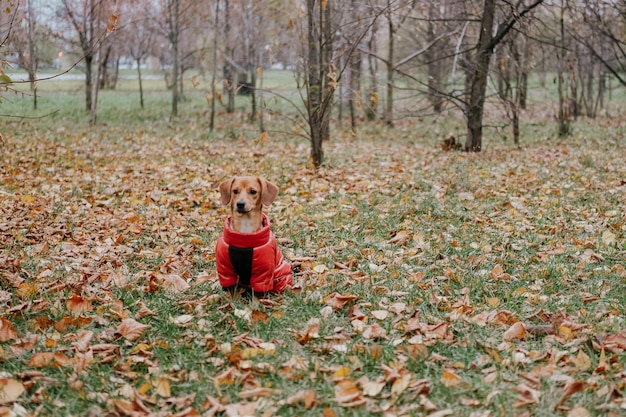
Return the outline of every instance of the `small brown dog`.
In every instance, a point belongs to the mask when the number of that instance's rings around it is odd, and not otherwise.
[[[291,265],[283,257],[277,245],[276,239],[270,228],[270,221],[263,212],[263,205],[271,205],[278,195],[278,187],[265,179],[255,176],[241,176],[220,182],[219,189],[222,203],[230,205],[231,213],[226,221],[223,232],[216,245],[216,264],[220,283],[225,290],[232,291],[238,287],[258,293],[279,293],[291,286],[293,281]]]
[[[231,210],[231,228],[236,231],[242,233],[252,233],[256,232],[261,228],[263,218],[262,205],[270,206],[278,195],[278,187],[262,178],[253,176],[240,176],[222,182],[219,186],[222,204],[230,204]]]

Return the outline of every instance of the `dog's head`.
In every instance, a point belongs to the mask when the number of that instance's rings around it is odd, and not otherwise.
[[[219,186],[222,204],[230,204],[232,213],[246,214],[257,211],[261,213],[263,205],[271,205],[276,198],[278,193],[278,187],[272,183],[258,176],[238,176],[231,179],[223,181]]]

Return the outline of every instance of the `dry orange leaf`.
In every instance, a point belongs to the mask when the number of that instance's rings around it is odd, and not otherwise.
[[[78,295],[74,295],[66,301],[66,306],[69,311],[77,315],[79,315],[85,312],[89,312],[93,309],[91,301],[87,300],[82,297]]]
[[[335,387],[335,399],[340,405],[351,404],[356,401],[362,399],[360,390],[354,380],[349,378],[345,378],[339,381],[338,381]]]
[[[505,341],[524,340],[526,333],[526,329],[525,325],[521,322],[516,322],[507,329],[504,333],[503,337]]]
[[[28,367],[39,368],[44,368],[48,367],[52,368],[56,368],[69,365],[71,361],[67,356],[61,353],[49,352],[38,352],[33,355],[30,359],[28,363]]]
[[[336,413],[330,408],[329,407],[325,407],[323,411],[323,417],[336,417]]]
[[[158,274],[157,278],[161,283],[162,288],[171,292],[177,293],[185,290],[190,287],[189,283],[185,280],[179,275],[175,274]]]
[[[0,342],[6,342],[10,340],[17,340],[18,338],[17,333],[13,327],[12,323],[8,320],[4,318],[0,318]]]
[[[17,296],[22,299],[27,299],[32,298],[38,295],[40,290],[36,284],[27,282],[23,282],[19,284],[19,285],[16,291]]]
[[[257,323],[259,322],[264,323],[268,323],[269,321],[269,316],[267,313],[257,310],[252,310],[251,315],[252,322]]]
[[[363,338],[366,339],[377,339],[386,338],[387,336],[387,331],[375,322],[374,324],[367,326],[364,330],[362,334]]]
[[[25,390],[25,389],[22,383],[16,380],[9,378],[0,378],[0,404],[5,404],[14,402],[18,400],[18,399]]]
[[[555,405],[554,408],[555,410],[561,406],[570,396],[578,392],[582,391],[585,387],[586,383],[582,381],[574,381],[566,385],[563,395]]]
[[[140,323],[131,318],[127,318],[122,320],[115,333],[121,337],[125,338],[126,340],[133,341],[137,340],[149,326]]]
[[[343,309],[343,307],[349,303],[358,299],[357,295],[348,294],[344,294],[334,293],[325,303],[330,306],[335,310],[339,310]]]
[[[400,377],[395,380],[392,384],[391,391],[392,397],[396,397],[404,392],[408,387],[411,380],[411,374],[403,368],[400,372]]]
[[[278,395],[282,393],[282,391],[265,387],[259,387],[253,388],[248,390],[242,391],[237,395],[243,399],[263,397],[267,396]]]
[[[293,405],[299,403],[303,403],[305,408],[305,409],[309,409],[316,405],[318,402],[317,396],[314,390],[300,390],[295,394],[291,397],[287,398],[285,402],[290,405]]]
[[[441,379],[442,384],[447,387],[451,387],[458,386],[462,381],[460,377],[455,373],[449,370],[444,370]]]

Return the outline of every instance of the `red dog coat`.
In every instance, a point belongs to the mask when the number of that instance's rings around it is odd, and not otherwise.
[[[269,219],[263,214],[262,228],[257,232],[248,234],[236,232],[230,228],[230,217],[226,220],[223,232],[216,243],[216,262],[218,275],[221,286],[225,289],[239,284],[245,287],[249,286],[255,292],[264,292],[279,293],[291,286],[293,281],[291,264],[284,259],[278,247],[276,239],[270,228]]]

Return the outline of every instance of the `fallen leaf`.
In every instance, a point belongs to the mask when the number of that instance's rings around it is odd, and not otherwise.
[[[127,318],[122,320],[115,333],[121,337],[125,338],[126,340],[133,341],[137,340],[142,335],[144,331],[150,327],[149,325],[145,325],[138,322],[131,318]]]
[[[171,319],[172,322],[177,325],[182,326],[186,325],[194,320],[194,316],[189,314],[184,314]]]
[[[253,388],[248,390],[242,391],[237,395],[243,399],[263,397],[277,395],[281,395],[282,391],[265,387],[259,387]]]
[[[64,366],[71,364],[71,360],[65,355],[61,353],[49,352],[39,352],[32,355],[28,363],[28,367],[39,368],[56,368]]]
[[[66,301],[66,306],[69,312],[79,315],[86,312],[92,311],[93,307],[92,306],[92,302],[78,295],[74,295]]]
[[[313,407],[318,404],[319,400],[318,400],[316,392],[313,390],[301,390],[292,396],[285,399],[285,403],[289,405],[293,405],[298,403],[302,403],[307,410]]]
[[[505,341],[524,340],[526,333],[526,329],[525,325],[521,322],[517,322],[512,325],[504,332],[503,338]]]
[[[574,381],[567,384],[565,388],[564,393],[554,406],[554,410],[558,409],[570,396],[578,392],[582,391],[585,387],[587,383],[580,381]]]
[[[12,323],[8,320],[4,318],[0,318],[0,342],[6,342],[10,340],[18,340],[18,336],[17,333],[13,327]]]
[[[0,378],[0,404],[6,404],[14,402],[21,396],[25,389],[22,383],[16,380],[9,378]]]
[[[459,385],[462,381],[460,377],[455,373],[449,370],[444,370],[440,380],[443,385],[450,388],[450,387],[454,387]]]
[[[363,338],[369,340],[385,338],[387,337],[387,331],[376,323],[365,327],[362,334]]]
[[[181,292],[189,288],[190,284],[179,275],[175,274],[157,274],[157,279],[161,282],[162,288],[168,291],[176,293]]]
[[[357,295],[347,294],[333,293],[330,298],[325,303],[330,306],[335,310],[340,310],[344,308],[347,304],[358,299]]]
[[[155,389],[155,393],[159,396],[163,398],[171,398],[171,390],[169,378],[163,375],[160,375],[152,381],[152,384]]]
[[[585,371],[591,368],[591,361],[590,357],[586,354],[582,348],[580,349],[579,350],[577,356],[572,360],[577,368],[582,371]]]
[[[344,407],[354,407],[364,405],[366,401],[357,385],[354,380],[349,378],[345,378],[339,381],[338,381],[335,387],[335,401],[340,405]]]
[[[591,415],[589,411],[585,408],[581,406],[577,406],[569,411],[567,415],[567,417],[591,417]]]
[[[383,381],[371,381],[365,376],[357,381],[362,390],[363,395],[370,397],[374,397],[378,396],[385,386],[387,382]]]

